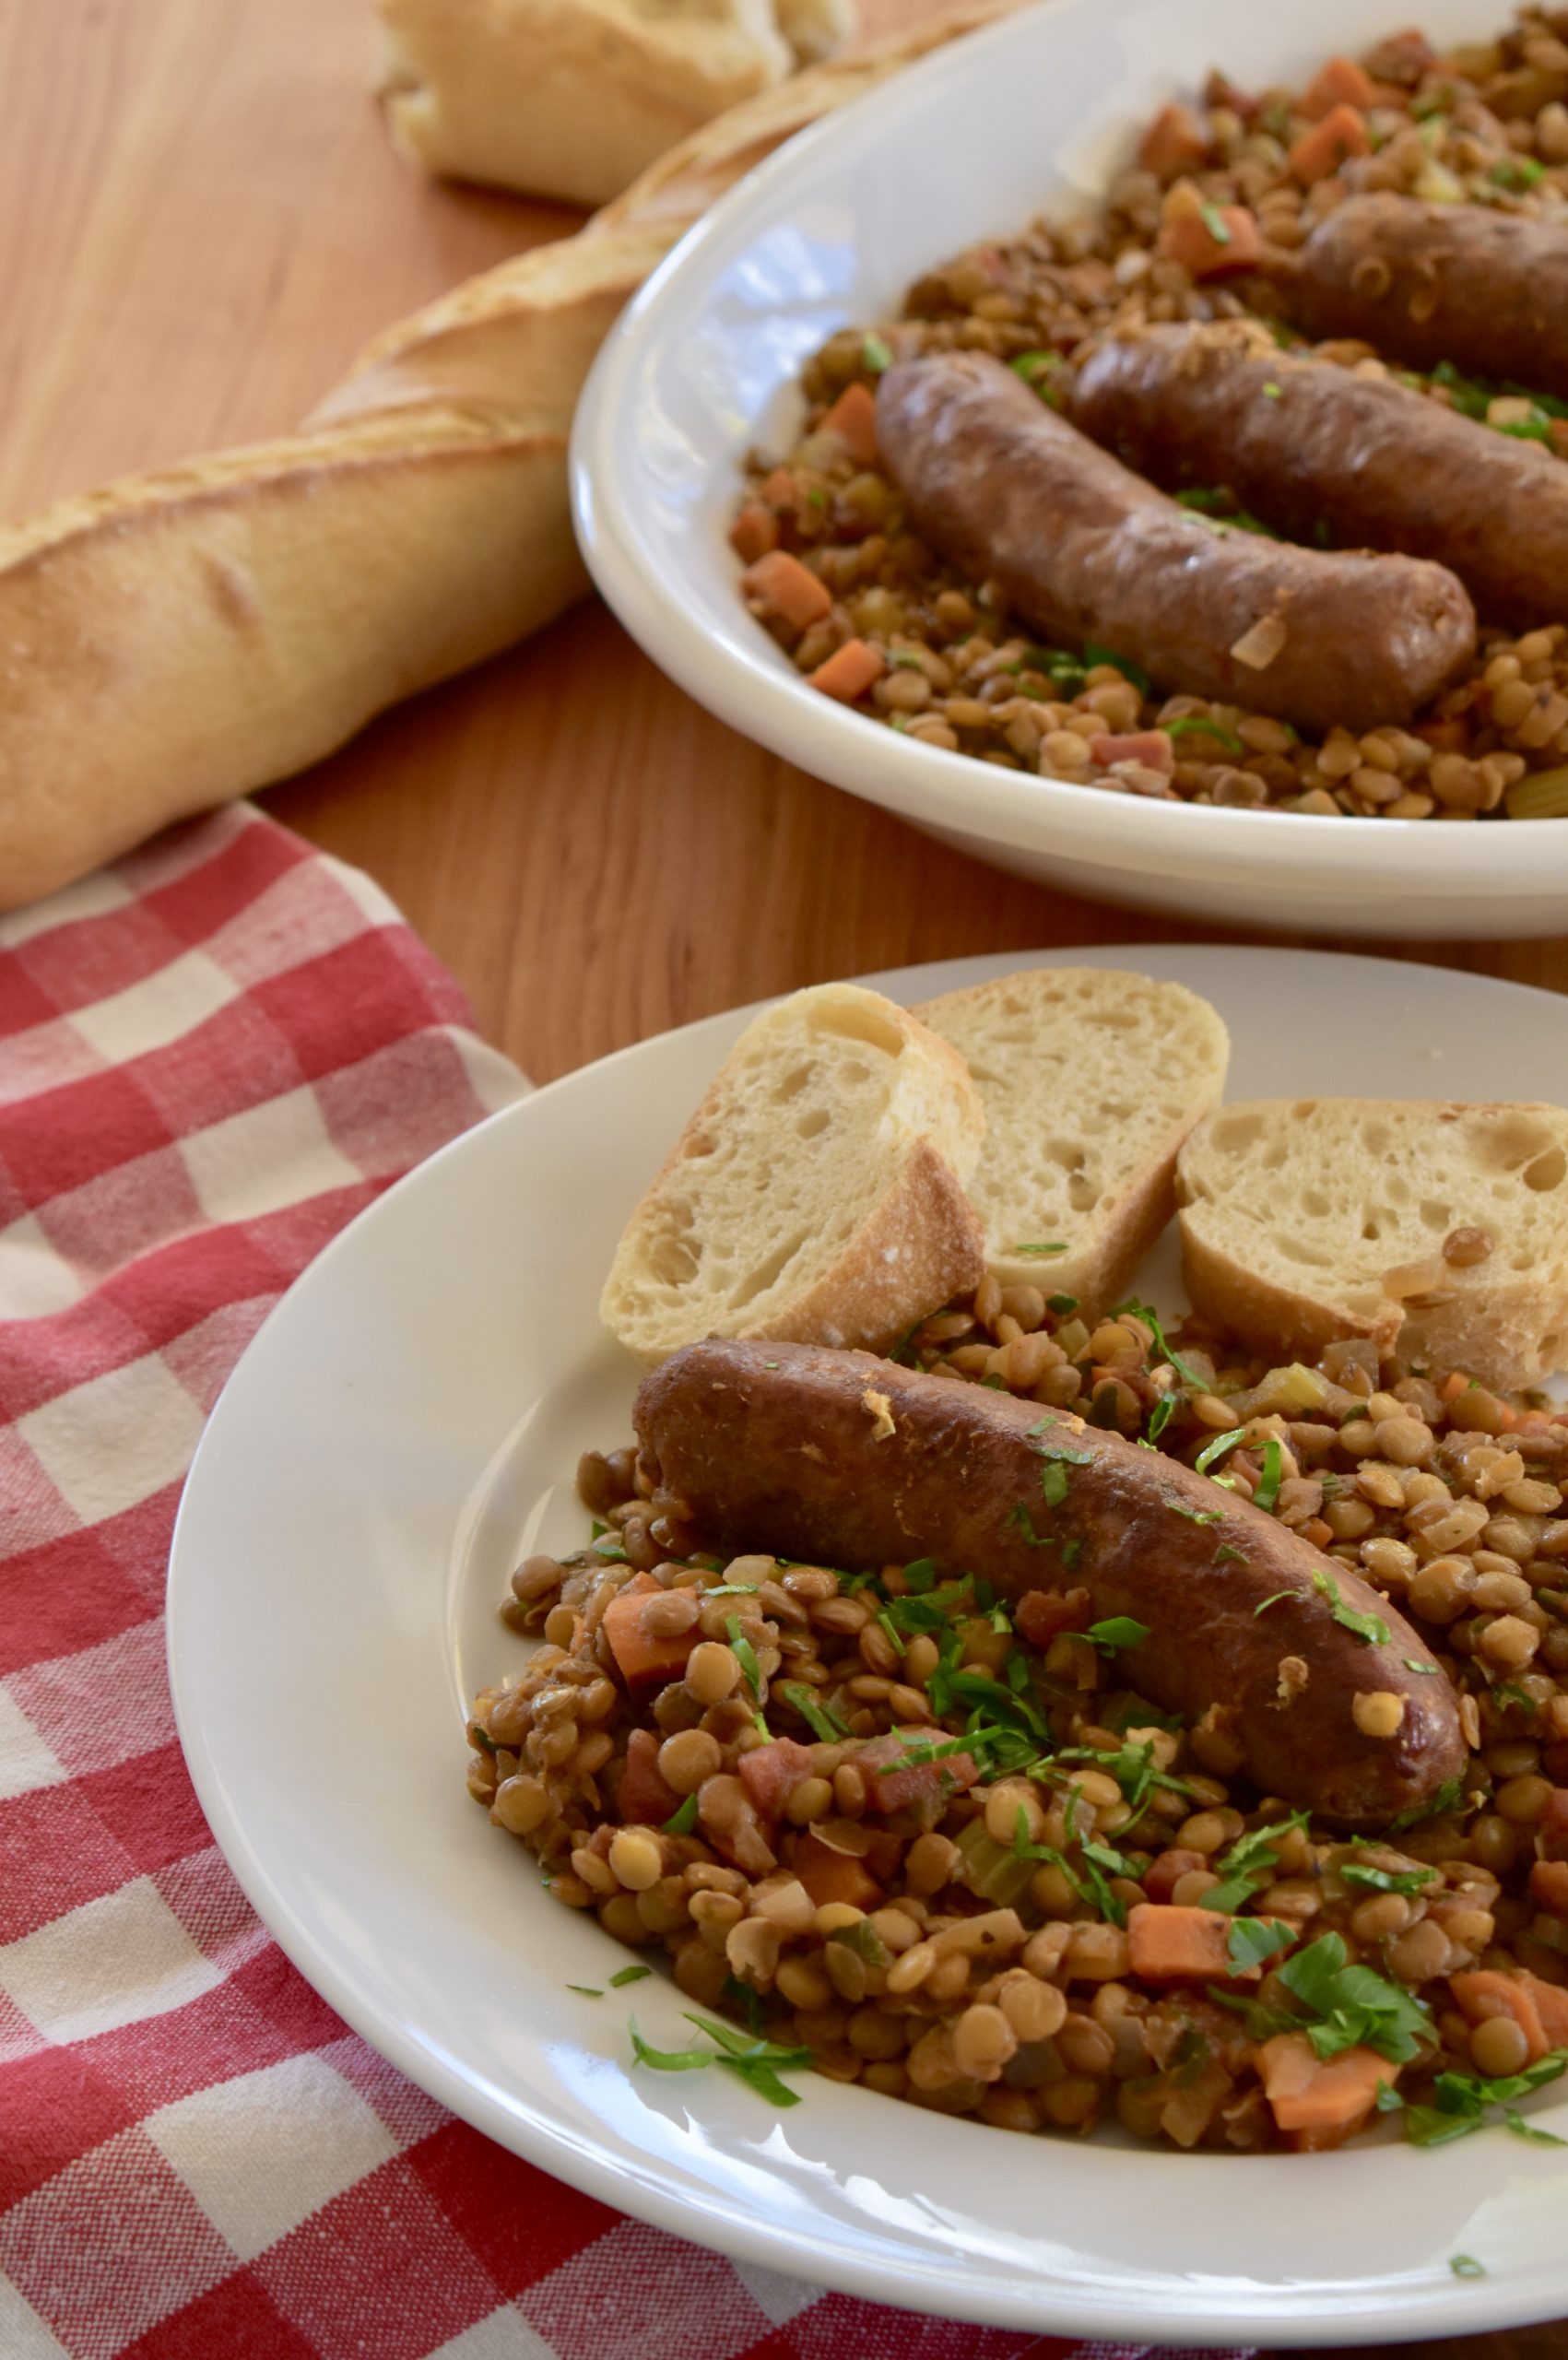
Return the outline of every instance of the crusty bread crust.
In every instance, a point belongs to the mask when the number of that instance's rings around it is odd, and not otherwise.
[[[571,414],[593,355],[622,305],[707,205],[793,132],[928,51],[1007,11],[1003,3],[961,9],[850,61],[818,66],[706,125],[577,236],[483,275],[378,338],[300,435],[212,456],[67,500],[0,533],[0,910],[53,891],[172,820],[265,785],[325,755],[388,704],[473,663],[551,620],[587,587],[570,526],[566,459]]]
[[[1282,1100],[1231,1103],[1195,1132],[1179,1157],[1177,1183],[1185,1281],[1194,1305],[1272,1358],[1315,1359],[1327,1343],[1350,1336],[1370,1337],[1380,1350],[1509,1389],[1568,1368],[1568,1111],[1551,1105]],[[1480,1231],[1491,1245],[1478,1260],[1451,1260],[1444,1252],[1445,1234]]]
[[[812,10],[779,11],[767,0],[380,0],[383,53],[378,80],[394,141],[408,159],[429,171],[589,205],[605,203],[683,137],[720,112],[782,82],[798,65],[831,54],[855,30],[851,0],[826,0]]]
[[[600,1315],[618,1338],[649,1364],[707,1334],[887,1350],[919,1318],[977,1284],[984,1270],[983,1227],[963,1189],[981,1150],[985,1115],[961,1056],[909,1012],[859,985],[814,986],[760,1013],[737,1041],[626,1225],[603,1291]]]

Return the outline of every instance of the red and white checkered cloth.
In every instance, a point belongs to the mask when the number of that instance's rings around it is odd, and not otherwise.
[[[424,1155],[525,1089],[516,1070],[474,1038],[460,992],[372,885],[243,807],[206,820],[0,925],[0,2355],[10,2360],[1000,2360],[1071,2353],[1071,2344],[901,2315],[700,2252],[574,2193],[448,2115],[349,2032],[280,1954],[234,1884],[196,1806],[175,1738],[165,1677],[161,1608],[166,1559],[180,1487],[205,1418],[242,1350],[281,1292],[343,1223]],[[1146,2347],[1084,2346],[1103,2360],[1127,2360]]]

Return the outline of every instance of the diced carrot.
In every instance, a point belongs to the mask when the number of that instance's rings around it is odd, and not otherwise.
[[[956,1752],[927,1763],[909,1763],[905,1758],[910,1746],[943,1741],[928,1729],[910,1729],[890,1732],[864,1746],[854,1759],[867,1785],[868,1807],[883,1813],[945,1800],[954,1792],[964,1790],[975,1784],[980,1775],[977,1764],[968,1752]]]
[[[1550,1859],[1568,1859],[1568,1787],[1554,1786],[1546,1804],[1539,1827],[1544,1857]]]
[[[1138,166],[1167,182],[1201,165],[1208,154],[1209,141],[1205,128],[1192,110],[1179,102],[1172,102],[1156,116],[1145,133],[1138,151]]]
[[[832,599],[823,582],[794,556],[776,549],[750,565],[741,578],[745,593],[760,603],[765,610],[802,631],[829,613]]]
[[[1319,2059],[1304,2031],[1274,2035],[1257,2050],[1256,2062],[1276,2122],[1300,2150],[1319,2150],[1338,2146],[1360,2129],[1373,2109],[1380,2083],[1395,2084],[1400,2069],[1368,2047],[1351,2047],[1328,2059]]]
[[[1530,1870],[1529,1890],[1531,1897],[1540,1908],[1554,1916],[1568,1918],[1568,1859],[1536,1860]]]
[[[1472,2025],[1499,2015],[1511,2017],[1525,2036],[1527,2046],[1527,2062],[1537,2062],[1550,2047],[1536,1996],[1537,1979],[1527,1972],[1510,1974],[1484,1967],[1451,1976],[1449,1988],[1457,2007]]]
[[[1091,759],[1107,767],[1117,761],[1136,761],[1170,776],[1173,771],[1175,759],[1173,741],[1166,730],[1155,729],[1142,732],[1103,735],[1089,741]]]
[[[882,1892],[858,1858],[833,1850],[808,1832],[797,1845],[793,1864],[795,1873],[818,1908],[831,1903],[847,1903],[867,1912],[878,1907],[883,1899]]]
[[[739,512],[730,530],[731,545],[749,566],[778,547],[779,533],[777,519],[773,511],[759,501],[748,502]]]
[[[1370,153],[1370,138],[1364,115],[1355,107],[1339,102],[1297,141],[1289,153],[1291,171],[1303,186],[1310,186],[1336,172],[1349,158]]]
[[[600,1622],[619,1672],[630,1693],[635,1695],[681,1678],[693,1643],[690,1631],[665,1636],[652,1635],[643,1627],[643,1617],[647,1593],[631,1585],[609,1602]]]
[[[1156,1982],[1256,1980],[1259,1970],[1253,1966],[1232,1978],[1230,1974],[1229,1936],[1233,1918],[1224,1912],[1195,1906],[1149,1903],[1136,1904],[1128,1912],[1127,1928],[1130,1972]]]
[[[1376,102],[1376,85],[1359,64],[1344,55],[1331,56],[1299,100],[1299,111],[1311,121],[1318,122],[1340,103],[1363,111]]]
[[[785,1737],[752,1749],[739,1756],[738,1772],[752,1802],[761,1818],[772,1822],[782,1817],[790,1790],[811,1773],[811,1749]]]
[[[820,429],[834,433],[863,467],[874,465],[878,456],[875,396],[863,383],[856,382],[847,385],[820,421]]]
[[[1461,1371],[1453,1371],[1445,1377],[1440,1388],[1440,1398],[1444,1405],[1449,1404],[1468,1388],[1468,1376]]]
[[[1263,255],[1264,244],[1256,218],[1246,206],[1204,205],[1198,211],[1179,213],[1162,222],[1156,244],[1161,254],[1184,266],[1196,281],[1255,267]]]
[[[662,1826],[678,1807],[679,1799],[668,1786],[656,1765],[661,1739],[652,1729],[634,1729],[629,1736],[625,1768],[619,1792],[619,1810],[623,1823]]]
[[[846,642],[808,676],[808,684],[839,702],[852,702],[864,694],[887,671],[886,662],[880,651],[856,637]]]

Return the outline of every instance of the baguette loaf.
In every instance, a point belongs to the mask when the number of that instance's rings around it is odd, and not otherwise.
[[[756,1016],[743,1033],[625,1230],[602,1295],[601,1316],[624,1343],[649,1363],[710,1335],[883,1349],[984,1274],[982,1231],[962,1187],[979,1154],[985,1116],[961,1057],[910,1014],[872,991],[843,983],[806,989]]]
[[[427,170],[584,204],[603,204],[698,125],[838,50],[854,30],[852,0],[803,0],[775,8],[772,0],[381,0],[383,58],[378,82],[394,142],[408,159]]]
[[[1528,1383],[1568,1365],[1568,1111],[1545,1104],[1468,1104],[1355,1100],[1266,1100],[1228,1104],[1191,1136],[1178,1161],[1185,1275],[1194,1305],[1272,1357],[1315,1358],[1328,1342],[1353,1335],[1502,1388]]]
[[[622,305],[708,204],[786,137],[919,55],[1005,11],[990,0],[900,35],[854,60],[818,66],[706,125],[572,240],[535,250],[465,285],[378,338],[299,434],[133,478],[61,502],[0,535],[0,910],[52,891],[174,820],[258,787],[324,756],[387,705],[477,661],[553,618],[587,586],[569,523],[567,447],[572,411],[593,355]]]
[[[1124,972],[1074,966],[1030,970],[941,997],[916,1012],[965,1057],[986,1112],[987,1138],[968,1192],[986,1228],[988,1266],[1003,1286],[1031,1285],[1074,1295],[1091,1319],[1112,1308],[1173,1215],[1177,1150],[1189,1131],[1221,1098],[1231,1046],[1225,1025],[1209,1004],[1183,986]]]

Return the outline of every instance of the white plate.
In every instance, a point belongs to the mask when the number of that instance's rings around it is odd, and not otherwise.
[[[792,761],[984,858],[1107,900],[1291,930],[1439,938],[1555,933],[1568,918],[1568,827],[1555,820],[1475,825],[1295,818],[1141,800],[1013,773],[917,744],[812,691],[744,609],[725,533],[748,447],[783,443],[800,364],[839,325],[889,315],[919,274],[981,237],[1014,234],[1036,215],[1077,212],[1097,195],[1161,99],[1220,62],[1245,86],[1303,77],[1326,56],[1411,21],[1410,0],[1322,0],[1293,11],[1244,0],[1056,0],[942,51],[791,142],[709,215],[645,288],[602,350],[578,411],[572,447],[577,533],[597,584],[631,633],[678,683],[727,723]],[[1507,0],[1430,0],[1414,14],[1440,43],[1502,23]]]
[[[249,1348],[210,1421],[181,1506],[169,1588],[171,1666],[181,1732],[201,1801],[239,1880],[289,1955],[337,2010],[416,2081],[492,2137],[606,2201],[743,2259],[890,2302],[1039,2331],[1267,2344],[1461,2332],[1568,2313],[1568,2161],[1496,2131],[1434,2153],[1384,2147],[1318,2158],[1231,2159],[1042,2138],[1029,2142],[809,2078],[804,2104],[778,2117],[728,2077],[628,2071],[627,2015],[655,2039],[679,2035],[681,2000],[662,1980],[589,2000],[566,1987],[602,1984],[625,1957],[598,1927],[548,1900],[525,1853],[495,1831],[465,1793],[465,1701],[524,1655],[493,1611],[527,1544],[582,1545],[587,1525],[571,1493],[577,1452],[626,1440],[635,1372],[596,1326],[596,1292],[624,1217],[744,1020],[737,1011],[631,1049],[536,1093],[455,1141],[362,1215],[307,1271]],[[1138,962],[1208,995],[1232,1028],[1232,1092],[1528,1097],[1568,1092],[1568,1003],[1462,974],[1321,954],[1154,947]],[[874,980],[910,1000],[1017,968],[1017,956],[953,962]],[[1447,2267],[1456,2251],[1480,2258],[1488,2278],[1460,2283]]]

